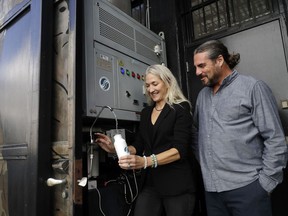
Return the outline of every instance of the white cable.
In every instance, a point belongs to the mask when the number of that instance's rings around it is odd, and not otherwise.
[[[96,190],[98,194],[99,198],[99,203],[98,201],[99,206],[99,210],[100,210],[103,216],[105,216],[105,214],[102,209],[101,199],[102,199],[100,192],[97,187]]]
[[[149,30],[150,28],[150,1],[148,0],[147,1],[146,16],[146,26]]]
[[[131,201],[129,202],[127,201],[127,197],[125,197],[126,203],[130,205],[131,204],[134,202],[138,195],[138,188],[137,181],[135,173],[135,170],[133,170],[133,177],[135,185],[136,191],[135,197],[134,195],[133,197],[133,193],[131,185],[128,178],[125,174],[123,174],[127,182],[130,192],[131,197]],[[126,194],[126,187],[124,187],[124,192],[125,190],[124,194]]]

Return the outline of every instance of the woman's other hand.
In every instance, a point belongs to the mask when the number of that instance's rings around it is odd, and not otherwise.
[[[116,151],[112,142],[112,141],[109,136],[106,135],[101,133],[97,133],[95,134],[97,138],[96,138],[95,142],[104,150],[109,153],[116,153]]]

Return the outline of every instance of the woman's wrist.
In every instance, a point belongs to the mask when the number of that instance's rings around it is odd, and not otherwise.
[[[158,163],[157,156],[154,154],[150,155],[149,157],[145,156],[143,156],[144,160],[144,161],[143,165],[144,164],[143,168],[145,169],[148,167],[155,168],[159,165]],[[146,164],[146,168],[145,167]]]

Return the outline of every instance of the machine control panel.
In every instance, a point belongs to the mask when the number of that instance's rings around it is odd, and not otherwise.
[[[118,118],[123,119],[138,121],[140,116],[139,115],[142,109],[147,105],[144,87],[144,75],[148,65],[114,50],[102,45],[96,42],[95,46],[94,59],[94,69],[89,71],[86,78],[86,91],[87,95],[86,100],[86,116],[96,116],[102,106],[106,106],[107,105],[113,108]],[[103,111],[102,117],[109,118],[113,118],[113,115],[108,111]]]

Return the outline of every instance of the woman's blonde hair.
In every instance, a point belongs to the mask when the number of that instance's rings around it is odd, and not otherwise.
[[[178,84],[176,79],[170,70],[166,67],[162,65],[156,64],[152,65],[147,68],[145,74],[145,79],[148,74],[151,74],[160,78],[164,83],[167,88],[167,93],[165,97],[166,103],[170,105],[174,104],[178,104],[182,102],[186,101],[191,105],[187,98],[184,96]],[[147,91],[147,89],[145,86],[145,91],[147,98],[147,100],[149,105],[153,104],[153,101],[149,95]]]

